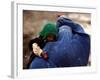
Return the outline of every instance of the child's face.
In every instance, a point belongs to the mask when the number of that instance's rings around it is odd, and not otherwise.
[[[38,45],[37,43],[33,43],[32,46],[33,49],[35,49],[39,46]]]

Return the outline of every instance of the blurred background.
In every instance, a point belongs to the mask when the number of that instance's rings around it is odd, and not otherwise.
[[[37,34],[42,30],[43,26],[44,25],[48,22],[51,22],[56,23],[57,15],[59,14],[63,14],[67,16],[67,17],[80,24],[81,26],[82,24],[82,26],[86,32],[87,33],[90,35],[91,35],[91,14],[89,13],[85,13],[69,12],[59,12],[43,11],[35,11],[27,10],[23,10],[23,69],[26,69],[26,66],[29,60],[30,52],[29,53],[29,48],[28,44],[29,46],[29,41],[35,37],[39,35]],[[89,64],[90,66],[90,61]]]

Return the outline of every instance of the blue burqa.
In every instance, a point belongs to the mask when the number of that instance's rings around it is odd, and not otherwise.
[[[43,49],[48,55],[49,56],[48,60],[45,60],[41,57],[36,57],[32,62],[30,66],[31,69],[40,68],[47,68],[62,67],[67,67],[82,66],[86,66],[88,62],[88,59],[90,51],[90,39],[89,35],[85,33],[83,29],[79,24],[75,23],[71,20],[63,17],[59,17],[57,21],[58,34],[59,36],[58,35],[58,40],[55,42],[48,42],[44,48]]]

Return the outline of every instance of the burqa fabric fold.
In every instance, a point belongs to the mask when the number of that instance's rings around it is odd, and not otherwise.
[[[43,49],[48,55],[49,57],[47,61],[43,59],[40,57],[36,57],[32,62],[30,68],[47,68],[62,67],[67,67],[82,66],[86,66],[88,62],[88,59],[90,51],[90,39],[89,35],[85,33],[83,29],[79,24],[75,23],[71,20],[67,18],[61,17],[59,17],[57,21],[58,35],[58,40],[55,42],[48,42],[44,48]]]

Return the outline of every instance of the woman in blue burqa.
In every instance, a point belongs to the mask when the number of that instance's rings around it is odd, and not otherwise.
[[[87,66],[88,62],[89,55],[90,51],[90,38],[88,34],[86,34],[82,27],[80,25],[69,19],[64,16],[59,16],[61,17],[58,17],[56,24],[56,26],[58,30],[58,36],[57,41],[51,42],[47,42],[45,46],[42,50],[39,48],[37,52],[36,50],[35,51],[36,54],[39,53],[39,56],[36,57],[32,62],[30,66],[30,69],[43,68],[49,68],[64,67],[68,67],[83,66]],[[48,59],[43,59],[40,55],[41,52],[43,53],[44,52],[48,55]],[[38,51],[40,51],[40,52],[38,52]]]

